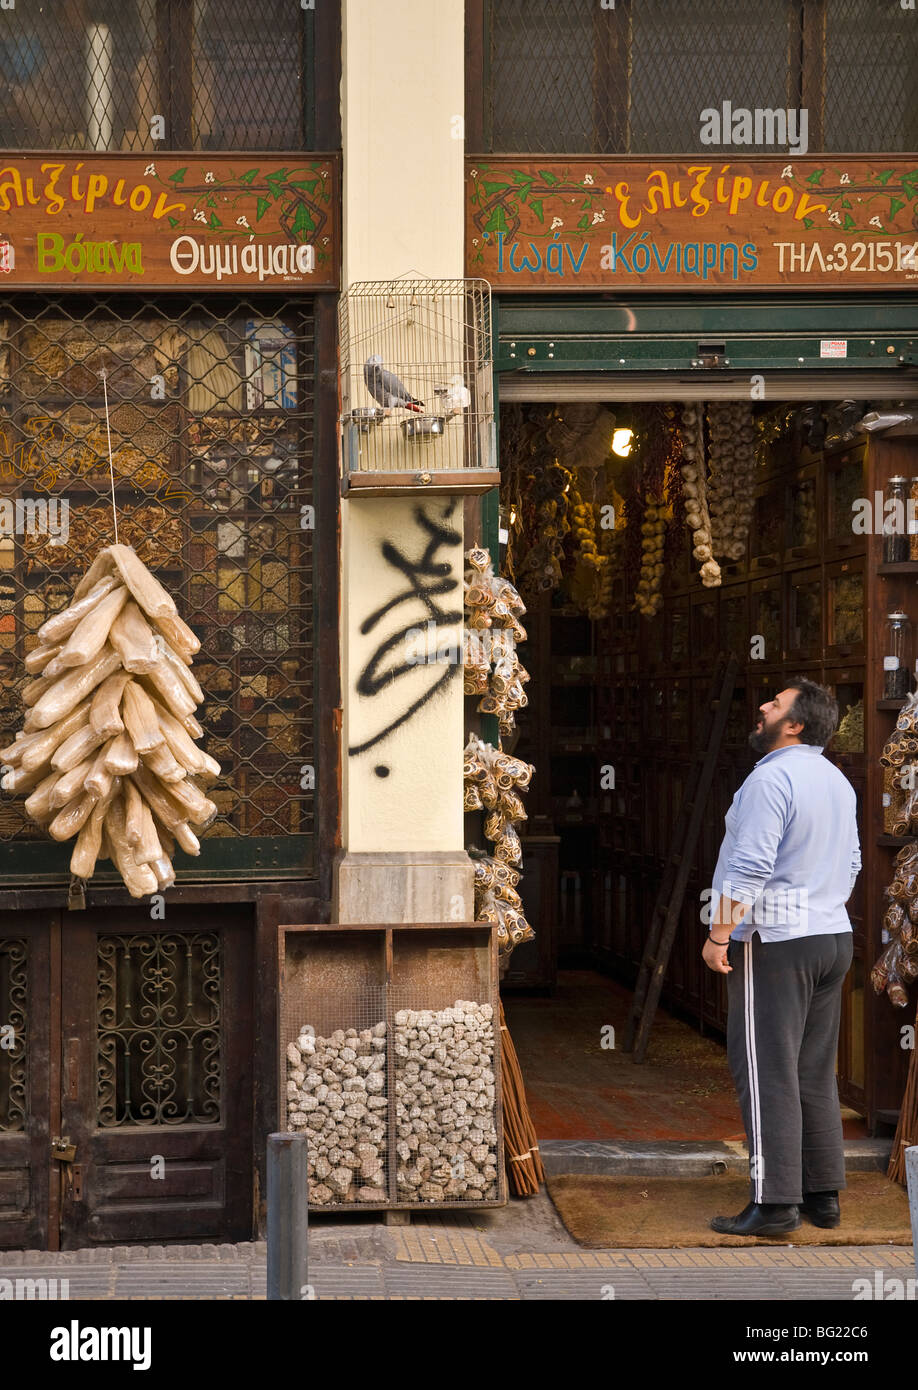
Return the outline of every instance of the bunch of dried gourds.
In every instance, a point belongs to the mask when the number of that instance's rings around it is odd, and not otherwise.
[[[883,924],[889,938],[889,944],[872,968],[870,976],[874,990],[878,994],[885,990],[892,1004],[898,1007],[905,1007],[909,1001],[905,986],[918,977],[918,842],[903,847],[896,856],[894,878],[884,893],[885,910]]]
[[[200,854],[198,835],[217,815],[217,808],[202,789],[220,776],[220,765],[195,744],[204,731],[193,715],[204,694],[189,668],[201,643],[179,616],[174,601],[129,546],[114,545],[101,551],[74,592],[72,604],[47,620],[38,632],[40,644],[25,659],[26,670],[35,677],[21,693],[28,712],[14,743],[0,752],[6,770],[2,783],[4,790],[27,794],[26,813],[58,842],[76,838],[70,865],[72,875],[87,881],[100,860],[112,859],[132,897],[141,897],[171,886],[176,880],[171,860],[176,844],[189,855]]]
[[[464,632],[464,694],[482,696],[477,708],[480,712],[498,715],[501,737],[509,735],[515,727],[514,712],[529,703],[522,686],[530,679],[516,652],[516,642],[526,641],[526,633],[519,620],[526,610],[517,590],[509,581],[494,574],[488,551],[475,546],[466,555],[469,565],[465,581],[466,626]]]

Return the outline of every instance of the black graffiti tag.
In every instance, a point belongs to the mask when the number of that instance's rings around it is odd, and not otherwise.
[[[434,521],[420,506],[414,511],[414,519],[419,528],[428,535],[428,541],[420,559],[411,562],[390,540],[382,543],[381,554],[388,564],[405,576],[408,586],[367,617],[360,626],[361,634],[369,634],[389,612],[404,603],[420,601],[433,623],[447,625],[462,622],[463,609],[444,610],[436,600],[457,590],[460,582],[453,576],[451,562],[434,558],[441,547],[461,545],[462,536],[449,522],[456,505],[453,501],[443,515],[443,522]],[[381,642],[373,652],[357,680],[356,689],[360,696],[373,697],[402,677],[417,671],[417,663],[407,660],[391,665],[384,664],[391,653],[418,624],[410,622]],[[451,661],[434,684],[378,732],[360,744],[349,748],[349,755],[356,755],[368,750],[406,722],[435,695],[438,690],[457,675],[460,667]]]

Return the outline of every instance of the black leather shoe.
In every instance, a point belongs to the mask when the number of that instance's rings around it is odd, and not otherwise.
[[[826,1228],[835,1228],[840,1225],[841,1217],[838,1192],[834,1190],[814,1193],[804,1193],[800,1209],[801,1214],[817,1227]]]
[[[746,1236],[773,1236],[782,1235],[798,1229],[801,1223],[798,1207],[791,1205],[749,1203],[743,1211],[734,1217],[717,1216],[710,1221],[711,1229],[719,1233]]]

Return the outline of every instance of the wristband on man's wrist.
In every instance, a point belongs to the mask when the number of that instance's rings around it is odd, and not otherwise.
[[[716,944],[720,946],[724,946],[729,944],[730,938],[728,937],[726,941],[719,941],[715,938],[709,932],[709,940]]]

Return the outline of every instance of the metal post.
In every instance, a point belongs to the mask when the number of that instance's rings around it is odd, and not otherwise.
[[[267,1159],[267,1300],[299,1300],[312,1296],[308,1284],[308,1202],[306,1137],[301,1133],[273,1133],[268,1136]]]
[[[916,1267],[916,1274],[918,1274],[918,1145],[913,1145],[905,1149],[905,1160],[913,1242],[913,1250]]]

